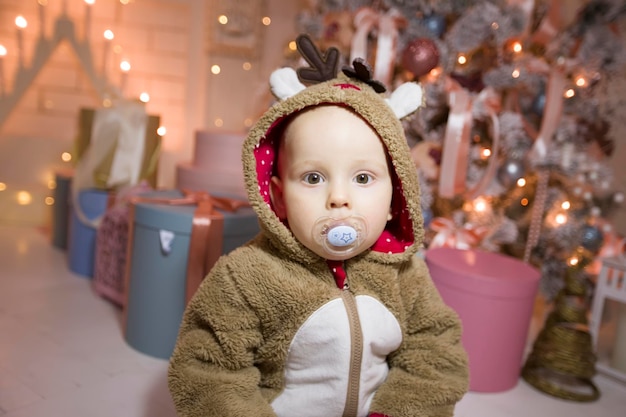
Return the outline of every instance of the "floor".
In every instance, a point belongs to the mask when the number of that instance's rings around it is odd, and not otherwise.
[[[72,273],[67,268],[64,251],[53,246],[46,231],[31,227],[0,224],[0,417],[176,417],[166,386],[167,361],[153,358],[134,350],[125,343],[121,323],[122,316],[119,309],[93,292],[89,280]],[[586,417],[590,416],[623,417],[626,409],[626,386],[599,374],[594,379],[602,394],[597,402],[579,403],[560,400],[539,392],[522,380],[510,391],[488,394],[468,393],[456,407],[455,417],[547,417],[551,416]]]

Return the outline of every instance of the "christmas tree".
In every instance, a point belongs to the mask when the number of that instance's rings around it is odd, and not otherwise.
[[[427,248],[444,246],[497,252],[523,260],[541,270],[541,294],[554,305],[520,374],[535,387],[554,396],[577,401],[593,401],[600,395],[591,378],[595,372],[595,358],[587,321],[590,297],[602,257],[624,252],[624,243],[607,218],[624,200],[623,194],[612,190],[612,173],[606,163],[615,149],[609,121],[612,112],[626,103],[606,103],[611,78],[624,69],[626,54],[618,29],[619,19],[626,14],[624,0],[343,0],[315,1],[298,16],[297,29],[316,38],[321,48],[337,47],[347,65],[356,57],[364,58],[373,66],[374,78],[391,89],[409,79],[422,84],[426,104],[403,124],[421,184]]]
[[[495,0],[485,1],[463,0],[322,0],[313,2],[297,17],[297,30],[315,37],[321,48],[337,47],[347,65],[354,57],[364,57],[374,68],[375,78],[391,88],[409,79],[421,83],[425,93],[425,106],[403,123],[422,186],[422,202],[427,232],[426,247],[449,246],[500,252],[527,261],[542,271],[541,292],[550,301],[563,289],[565,273],[576,264],[582,248],[597,259],[621,250],[621,239],[606,218],[624,199],[622,193],[612,191],[612,173],[605,163],[615,149],[608,118],[614,108],[601,101],[609,80],[625,67],[626,54],[616,25],[626,11],[623,0]],[[590,287],[600,265],[596,260],[586,268]]]

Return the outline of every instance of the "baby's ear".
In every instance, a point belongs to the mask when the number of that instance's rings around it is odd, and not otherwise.
[[[283,184],[281,179],[276,176],[272,176],[270,184],[270,197],[274,211],[281,221],[287,218],[286,210],[283,193]]]

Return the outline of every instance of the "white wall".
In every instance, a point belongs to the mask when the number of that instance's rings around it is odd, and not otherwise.
[[[159,167],[158,185],[165,188],[174,186],[176,164],[191,159],[193,150],[193,134],[198,129],[216,129],[215,120],[221,118],[224,124],[218,129],[243,130],[268,103],[267,82],[270,72],[282,62],[283,49],[294,34],[294,16],[299,3],[276,0],[249,0],[234,3],[226,0],[136,0],[124,5],[116,0],[98,0],[92,7],[89,38],[96,72],[100,72],[104,47],[103,31],[108,28],[114,31],[115,38],[111,46],[118,51],[109,55],[108,75],[111,84],[119,87],[121,82],[120,60],[127,59],[132,65],[125,84],[125,95],[133,99],[144,91],[150,93],[150,102],[146,105],[148,113],[161,116],[161,125],[166,127]],[[99,108],[102,101],[68,42],[62,42],[0,127],[0,183],[6,184],[6,190],[0,192],[0,222],[40,224],[48,222],[50,208],[44,204],[44,199],[53,194],[48,185],[56,170],[74,165],[60,160],[61,152],[72,152],[77,129],[78,114],[80,107]],[[9,51],[2,61],[5,88],[10,95],[17,68],[17,39],[14,19],[20,13],[30,22],[23,33],[26,68],[30,66],[41,28],[40,7],[36,0],[0,0],[0,42]],[[216,52],[209,46],[216,28],[215,13],[222,7],[244,7],[249,4],[259,4],[254,24],[259,34],[255,47],[260,52],[252,57],[232,55],[227,48]],[[44,34],[50,38],[65,3],[68,17],[74,22],[76,37],[83,40],[86,5],[83,0],[49,0],[45,7]],[[32,204],[21,205],[16,202],[18,191],[28,191],[32,197]],[[209,66],[219,64],[223,71],[218,75],[211,74]],[[261,16],[269,16],[272,20],[270,27],[260,24]],[[251,70],[242,70],[243,62],[250,62]]]

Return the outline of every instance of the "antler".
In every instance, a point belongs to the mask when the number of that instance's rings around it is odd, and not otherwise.
[[[309,36],[305,34],[300,34],[296,40],[297,48],[303,57],[309,64],[312,68],[300,68],[297,70],[300,80],[304,82],[317,83],[331,80],[337,76],[337,66],[339,58],[339,52],[337,48],[333,47],[329,48],[323,57]]]
[[[372,87],[376,93],[382,93],[386,91],[386,87],[380,82],[376,80],[372,79],[372,75],[373,71],[367,62],[362,58],[355,58],[353,61],[353,67],[348,66],[344,66],[342,69],[343,73],[348,77],[357,79],[366,83]]]

